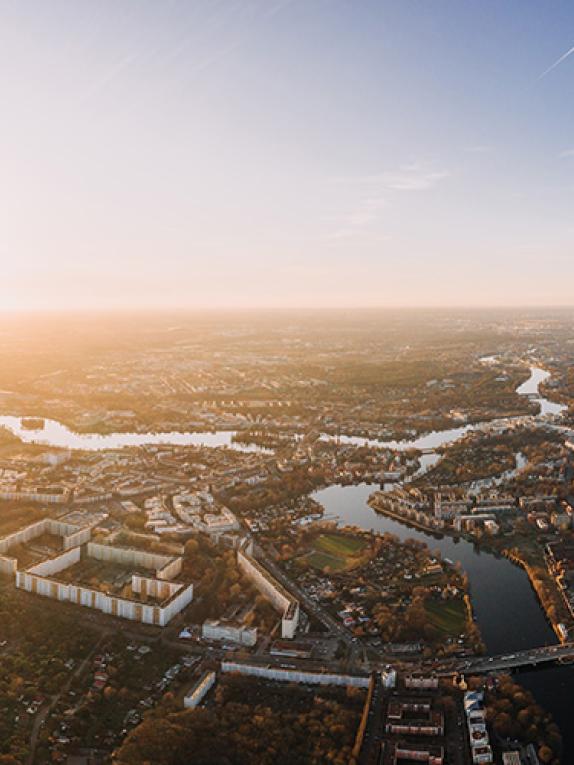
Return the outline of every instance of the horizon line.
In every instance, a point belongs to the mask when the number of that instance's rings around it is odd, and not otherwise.
[[[323,306],[301,305],[271,306],[218,306],[184,307],[180,306],[168,307],[143,307],[139,306],[129,307],[81,307],[75,306],[54,308],[50,307],[34,308],[0,308],[0,316],[35,316],[48,314],[53,316],[64,315],[102,315],[119,314],[127,316],[145,314],[149,315],[245,313],[290,313],[294,312],[321,313],[349,311],[355,312],[416,311],[519,311],[527,310],[536,311],[555,311],[574,310],[574,303],[559,304],[518,304],[514,305],[498,304],[456,304],[446,305],[426,304],[381,305],[361,306],[357,305]]]

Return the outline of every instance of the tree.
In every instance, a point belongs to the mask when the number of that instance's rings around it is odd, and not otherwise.
[[[185,543],[184,552],[187,557],[194,557],[199,551],[199,542],[195,539],[191,538]]]
[[[241,587],[237,582],[230,587],[229,594],[231,599],[234,600],[240,596],[241,592]]]
[[[512,719],[508,713],[504,712],[501,712],[496,715],[494,719],[493,726],[497,734],[503,737],[509,737],[512,727]]]
[[[517,706],[521,708],[528,706],[528,700],[525,693],[519,690],[513,694],[512,699],[513,703]]]
[[[531,711],[527,708],[522,708],[518,713],[517,717],[517,721],[524,729],[528,729],[532,718]]]

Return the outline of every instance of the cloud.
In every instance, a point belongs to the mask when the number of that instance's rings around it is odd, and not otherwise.
[[[570,149],[563,150],[559,155],[560,158],[574,158],[574,148],[570,148]]]
[[[276,15],[289,6],[296,2],[296,0],[279,0],[274,6],[268,7],[266,12],[264,15],[265,18],[269,18]]]
[[[422,192],[432,189],[442,180],[448,177],[449,173],[444,170],[431,169],[422,164],[415,163],[401,166],[396,170],[373,175],[351,178],[335,179],[339,183],[359,189],[353,195],[359,197],[349,213],[338,218],[339,227],[326,238],[331,241],[338,241],[356,237],[367,231],[374,235],[374,224],[380,219],[382,210],[390,204],[396,195],[411,192]],[[380,233],[376,241],[381,240]]]
[[[336,183],[361,187],[367,190],[371,190],[370,197],[390,191],[422,191],[431,189],[450,174],[444,170],[431,169],[427,165],[416,163],[400,166],[397,170],[384,172],[377,174],[355,177],[337,178],[333,180]]]
[[[385,173],[380,176],[380,181],[383,187],[390,190],[403,191],[422,191],[432,189],[440,181],[446,178],[449,174],[445,171],[432,171],[424,169],[425,168],[415,164],[401,167],[398,171]]]
[[[492,151],[492,147],[488,145],[482,145],[478,144],[480,145],[476,145],[465,147],[464,150],[466,153],[481,154],[489,153]]]
[[[380,212],[387,205],[387,199],[383,197],[375,197],[362,199],[351,212],[341,218],[339,222],[341,226],[336,230],[327,236],[328,240],[341,240],[356,236],[360,230],[375,222],[378,217]]]
[[[539,82],[541,80],[554,70],[574,53],[574,46],[561,56],[537,78],[535,82]]]

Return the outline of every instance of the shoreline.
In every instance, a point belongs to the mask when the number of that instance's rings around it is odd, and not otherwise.
[[[562,623],[555,620],[549,615],[547,606],[545,606],[538,589],[534,581],[532,566],[525,560],[510,549],[504,548],[500,553],[512,563],[524,570],[528,577],[530,585],[538,600],[540,607],[544,614],[548,623],[552,628],[561,643],[568,642],[568,637],[562,635],[559,626]],[[554,580],[552,579],[553,586],[556,586]]]
[[[447,536],[457,540],[465,537],[463,535],[445,528],[438,529],[434,527],[426,525],[419,521],[410,518],[394,511],[376,506],[373,499],[369,497],[366,504],[376,513],[387,516],[403,524],[414,528],[426,534],[439,537]]]
[[[559,626],[562,622],[552,618],[548,611],[548,607],[544,602],[536,585],[531,564],[518,555],[509,548],[497,549],[487,543],[481,542],[453,532],[449,529],[439,531],[419,522],[387,509],[376,508],[369,497],[367,504],[375,512],[388,517],[408,527],[410,526],[426,534],[449,537],[455,540],[465,539],[475,545],[479,551],[483,551],[496,557],[502,556],[514,565],[522,569],[527,575],[530,586],[536,597],[540,608],[546,620],[561,644],[568,641],[568,637],[563,635]],[[465,602],[468,598],[467,606],[470,617],[474,623],[474,613],[471,593],[466,593]],[[551,586],[556,587],[554,579]]]

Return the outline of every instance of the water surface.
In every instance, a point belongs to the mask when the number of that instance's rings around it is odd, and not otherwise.
[[[368,497],[379,488],[378,484],[363,483],[355,486],[332,486],[313,493],[312,497],[324,506],[326,514],[338,520],[341,525],[353,525],[365,530],[392,533],[403,541],[410,538],[425,542],[432,551],[439,551],[443,558],[460,564],[468,576],[470,593],[475,616],[489,654],[503,654],[558,643],[556,635],[548,623],[525,572],[504,558],[482,551],[466,540],[426,533],[373,511],[367,504]],[[533,692],[538,702],[552,714],[562,733],[564,742],[563,764],[574,762],[574,728],[572,724],[574,705],[574,667],[556,667],[518,674],[517,678],[525,687]]]
[[[232,442],[235,431],[195,432],[164,432],[158,433],[146,432],[140,433],[132,432],[105,434],[75,432],[56,420],[44,419],[44,428],[32,430],[22,426],[22,417],[10,416],[0,416],[0,425],[6,428],[24,442],[73,449],[93,451],[126,447],[153,445],[203,446],[208,447],[228,447],[241,451],[266,451],[255,445]]]

